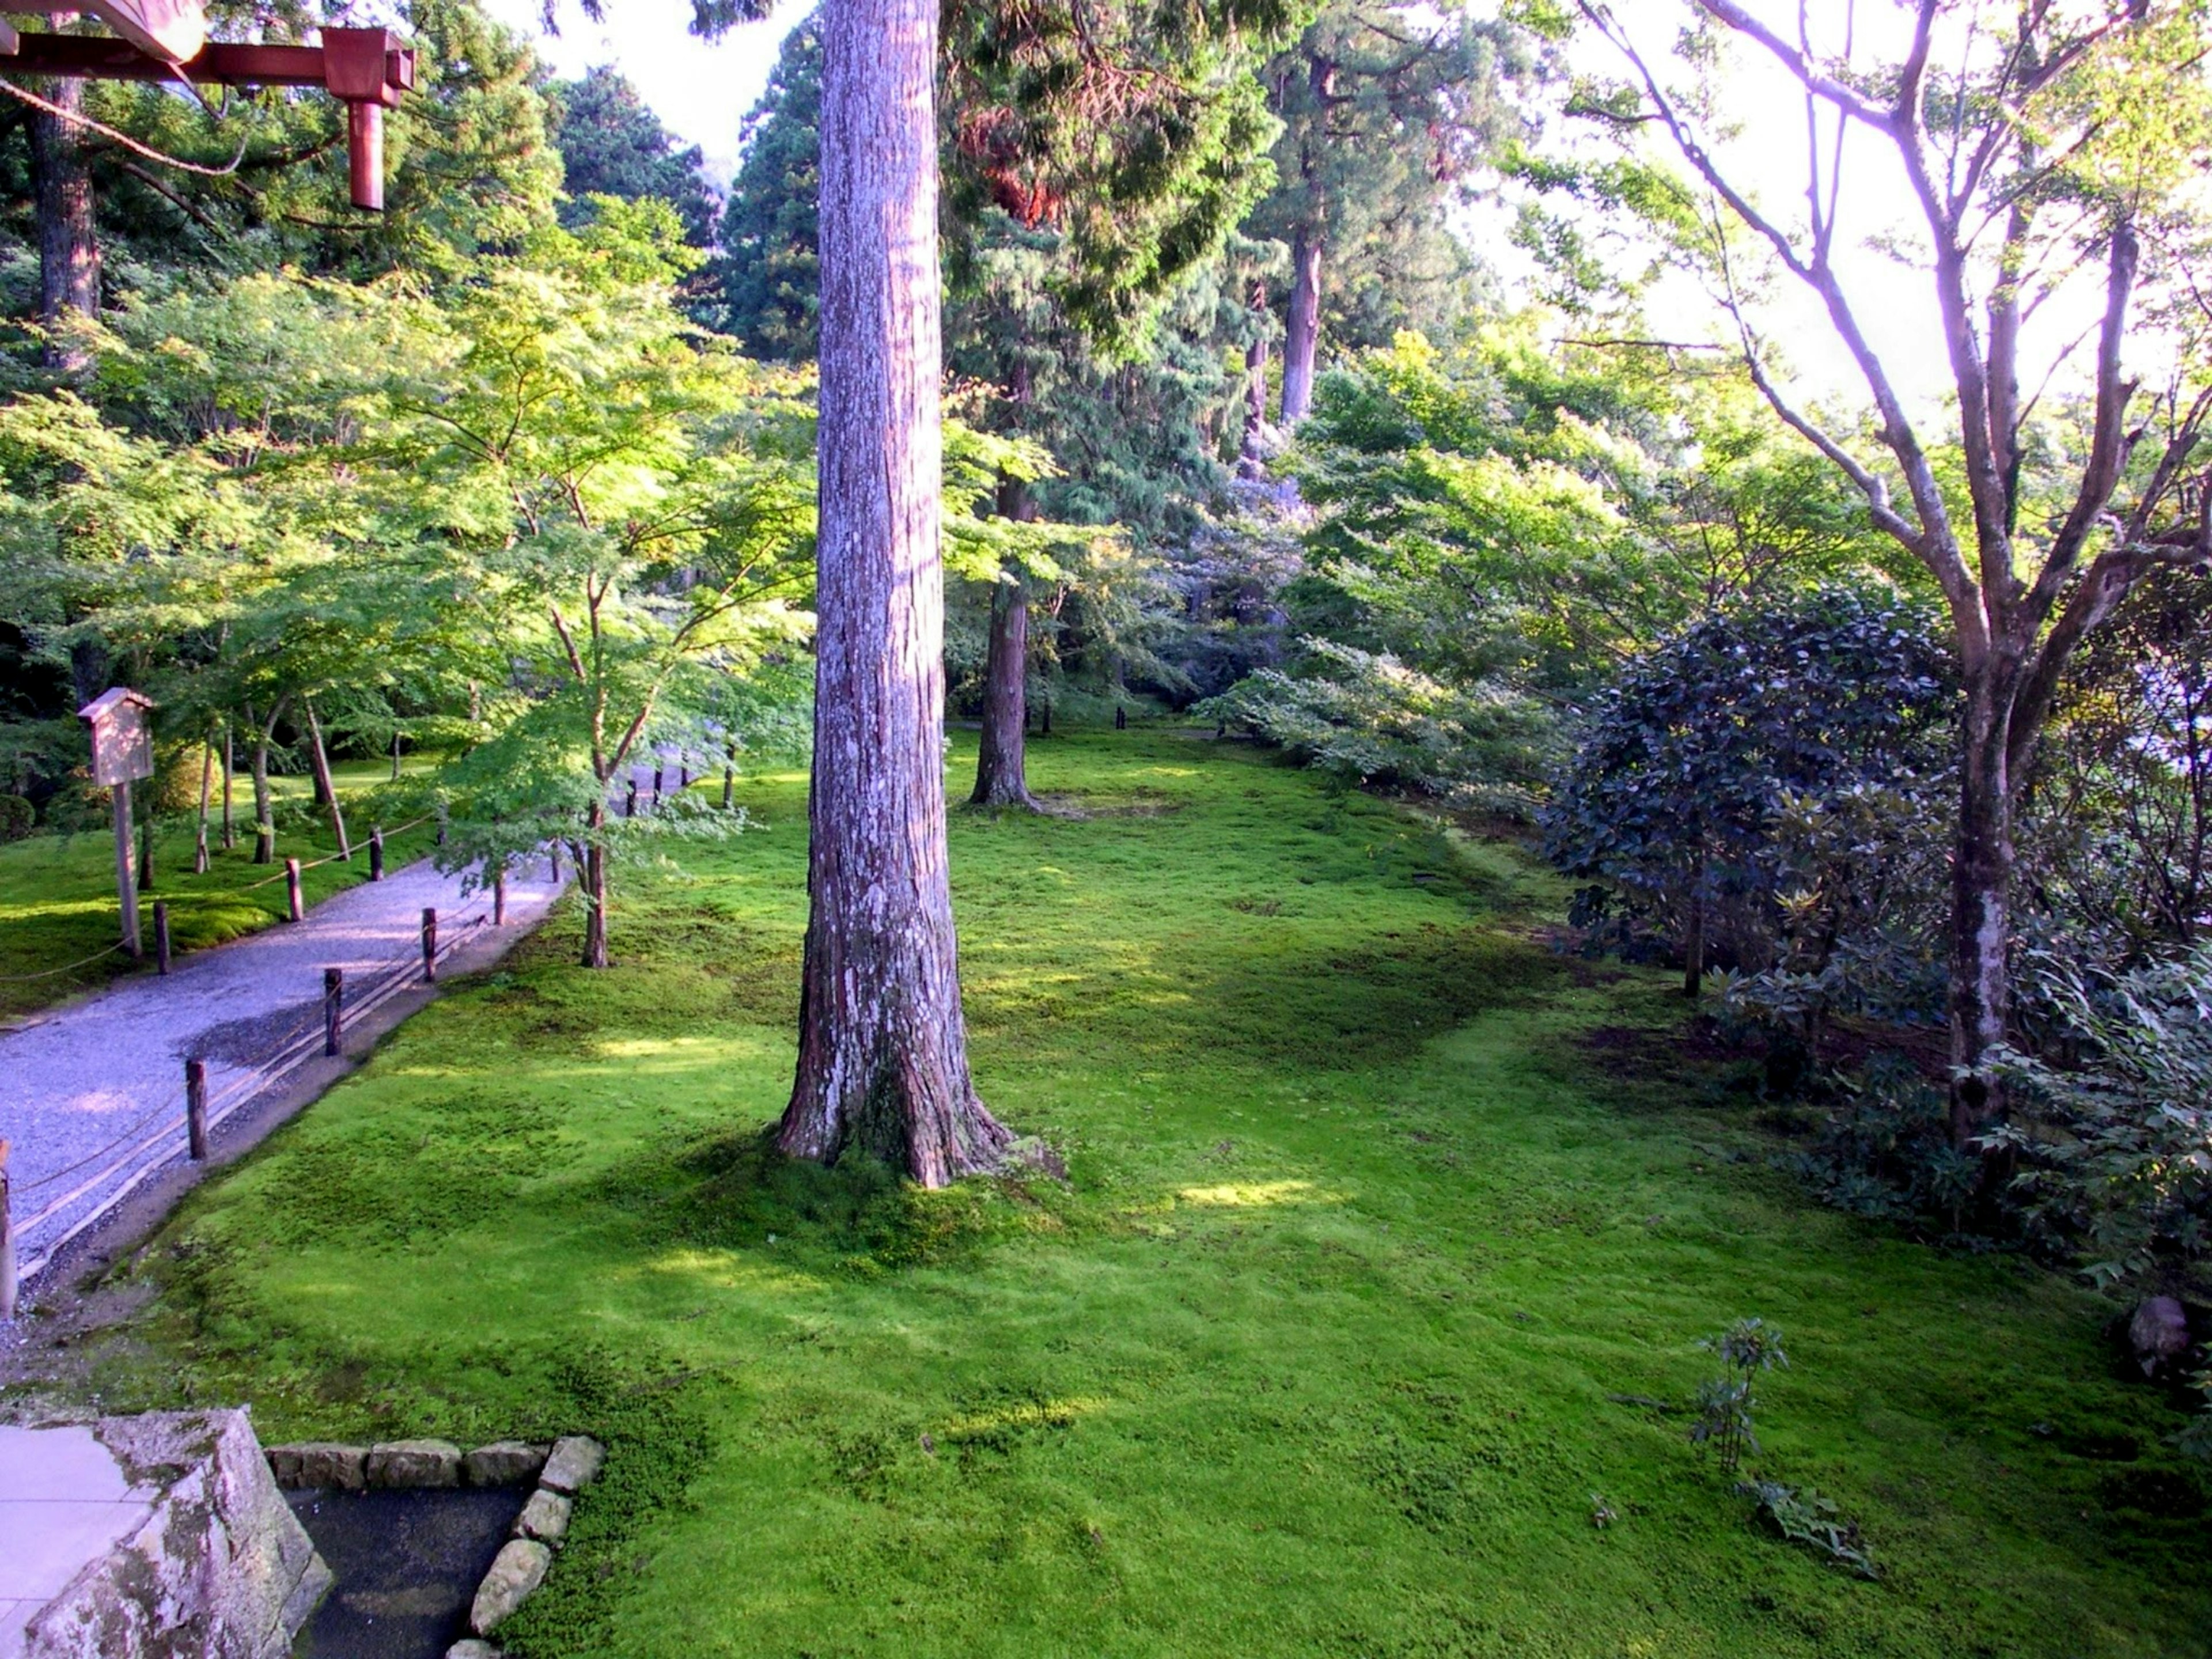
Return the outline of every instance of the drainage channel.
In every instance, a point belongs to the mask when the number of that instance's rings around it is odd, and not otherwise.
[[[512,1488],[344,1492],[320,1488],[289,1492],[285,1498],[334,1576],[335,1583],[293,1648],[294,1659],[442,1659],[451,1644],[468,1636],[467,1616],[479,1585],[511,1534],[529,1492]]]

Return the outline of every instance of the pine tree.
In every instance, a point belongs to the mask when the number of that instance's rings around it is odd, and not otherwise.
[[[574,228],[591,216],[586,197],[602,195],[633,201],[653,197],[675,207],[684,226],[687,243],[702,249],[712,246],[715,207],[702,172],[703,155],[698,145],[682,147],[626,77],[609,65],[591,68],[580,81],[555,82],[549,89],[551,133],[563,161],[566,201],[560,210],[562,225]]]

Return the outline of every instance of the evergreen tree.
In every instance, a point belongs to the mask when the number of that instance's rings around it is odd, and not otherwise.
[[[1348,344],[1383,345],[1397,330],[1448,315],[1465,293],[1470,262],[1444,224],[1445,206],[1470,183],[1486,153],[1518,125],[1504,94],[1504,82],[1530,71],[1533,61],[1521,35],[1508,26],[1450,13],[1424,22],[1396,9],[1343,0],[1328,7],[1265,71],[1272,108],[1284,125],[1275,148],[1277,185],[1246,226],[1250,234],[1277,239],[1291,249],[1279,418],[1287,428],[1308,413],[1325,319]]]
[[[560,211],[562,225],[574,229],[592,214],[586,198],[596,194],[630,201],[655,197],[673,205],[684,224],[687,243],[702,249],[712,245],[716,208],[702,170],[704,158],[699,146],[682,147],[625,76],[609,65],[592,67],[580,81],[554,82],[548,91],[552,135],[563,162],[566,198]]]
[[[720,298],[718,326],[738,338],[749,354],[772,361],[804,362],[816,356],[819,267],[817,230],[819,169],[822,34],[818,19],[811,15],[790,31],[763,96],[745,118],[741,136],[742,158],[721,217],[720,252],[709,270]]]

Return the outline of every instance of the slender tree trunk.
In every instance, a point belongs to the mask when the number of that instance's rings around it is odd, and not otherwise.
[[[147,792],[144,806],[139,817],[139,857],[137,862],[137,885],[141,893],[152,891],[155,884],[152,866],[153,841],[153,821],[157,809],[158,780]]]
[[[225,851],[234,849],[236,840],[233,799],[233,781],[234,772],[234,731],[230,720],[225,719],[222,741],[221,811],[222,846]]]
[[[195,874],[204,874],[210,867],[209,825],[215,755],[212,745],[204,742],[202,775],[200,783],[194,859]]]
[[[2000,1094],[1981,1068],[1984,1055],[2006,1039],[2008,1008],[2009,892],[2014,860],[2012,833],[2013,799],[2007,755],[2009,733],[2006,702],[1969,671],[1958,839],[1954,858],[1949,1023],[1951,1061],[1958,1081],[1953,1091],[1951,1129],[1954,1144],[1961,1147],[2003,1109]]]
[[[395,728],[392,735],[391,756],[391,780],[396,783],[402,777],[402,740],[400,732]]]
[[[1240,477],[1252,478],[1262,476],[1267,434],[1267,368],[1271,356],[1270,338],[1263,331],[1247,346],[1245,411],[1237,470]],[[1255,287],[1254,310],[1264,319],[1265,289]]]
[[[1706,947],[1705,942],[1706,925],[1705,860],[1701,852],[1695,862],[1691,878],[1684,941],[1684,965],[1683,995],[1693,1000],[1700,996]]]
[[[269,780],[268,763],[270,738],[265,729],[257,732],[251,765],[255,813],[256,843],[252,862],[264,866],[275,860],[276,838]]]
[[[70,324],[72,317],[94,318],[100,308],[100,256],[95,226],[93,185],[84,160],[82,130],[69,119],[34,109],[28,115],[33,185],[40,261],[40,319],[51,332],[44,354],[47,366],[72,374],[89,365],[89,353]],[[84,82],[62,78],[49,83],[49,101],[71,114],[82,111]]]
[[[1286,429],[1308,414],[1311,403],[1320,323],[1322,245],[1319,230],[1301,225],[1294,234],[1292,247],[1292,279],[1286,319],[1281,401],[1281,423]]]
[[[734,741],[726,744],[726,761],[721,798],[721,809],[726,811],[734,811],[734,787],[735,763],[737,750]]]
[[[319,720],[311,701],[304,702],[311,742],[311,754],[314,778],[320,805],[327,808],[339,859],[349,861],[351,855],[349,842],[341,805],[335,787]]]
[[[604,969],[609,967],[606,856],[602,834],[607,817],[603,788],[600,798],[594,800],[588,815],[590,832],[580,851],[579,866],[580,883],[586,902],[586,926],[581,965],[587,969]]]
[[[1025,781],[1026,691],[1030,601],[1018,575],[1013,582],[994,584],[986,672],[986,694],[976,779],[970,801],[975,805],[1036,810]],[[1035,507],[1026,485],[1017,480],[1006,480],[999,486],[998,509],[1001,518],[1028,523],[1035,519]]]
[[[998,1164],[1012,1139],[981,1103],[969,1075],[948,878],[942,754],[942,570],[939,558],[940,356],[934,94],[939,9],[933,0],[829,0],[824,7],[820,209],[819,534],[815,744],[811,797],[810,918],[803,968],[798,1072],[778,1140],[787,1153],[830,1162],[857,1147],[932,1187]]]

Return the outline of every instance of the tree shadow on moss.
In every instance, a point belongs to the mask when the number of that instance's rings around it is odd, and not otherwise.
[[[771,1250],[778,1261],[870,1275],[967,1261],[994,1241],[1028,1230],[1023,1215],[1039,1207],[1034,1183],[1017,1176],[969,1181],[939,1191],[919,1188],[879,1161],[853,1154],[828,1167],[781,1152],[773,1126],[676,1143],[626,1161],[600,1180],[588,1201],[617,1206],[637,1218],[653,1243],[712,1249]]]

